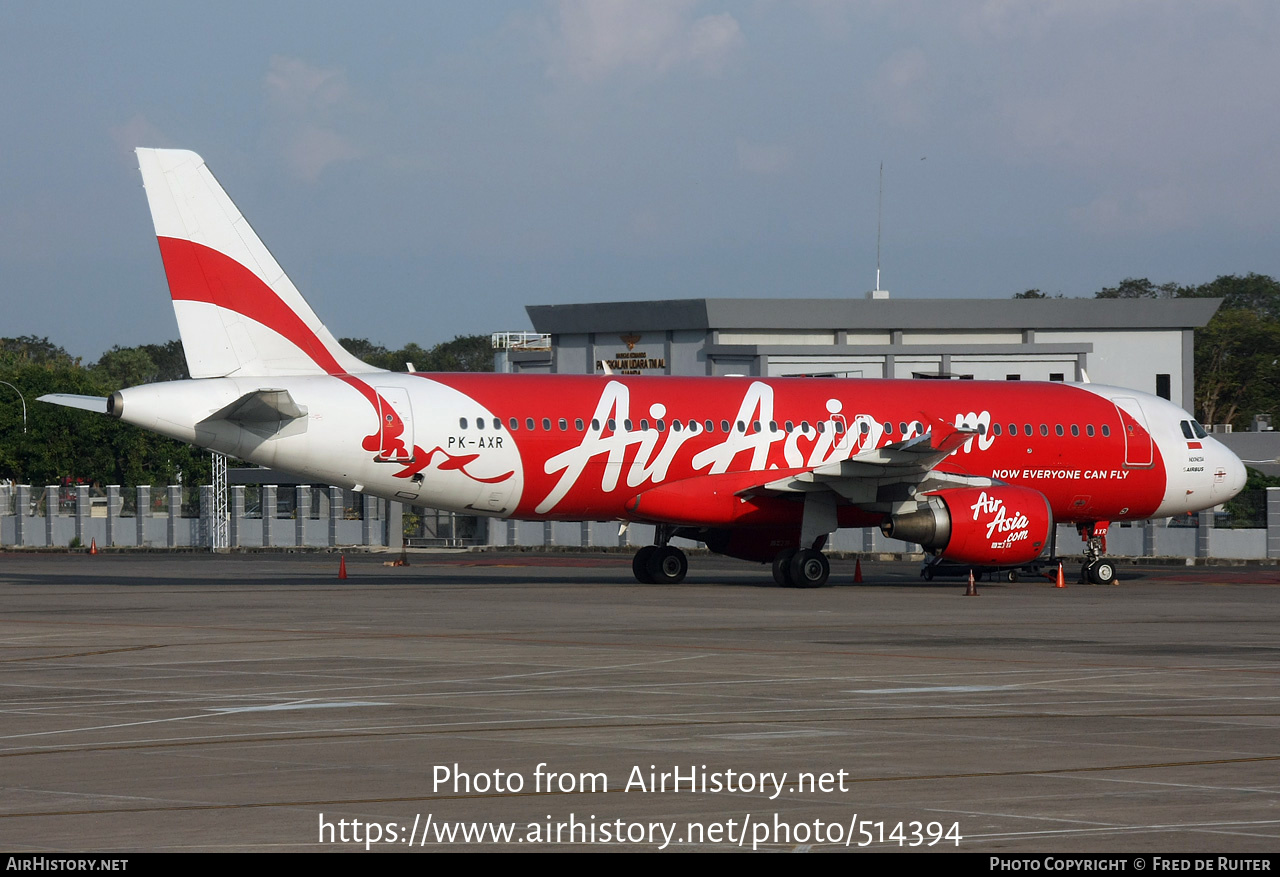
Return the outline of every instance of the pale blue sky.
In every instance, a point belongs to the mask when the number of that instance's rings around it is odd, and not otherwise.
[[[877,166],[885,162],[883,285],[899,297],[1006,297],[1030,287],[1081,297],[1130,275],[1197,284],[1225,273],[1279,273],[1280,5],[1266,0],[1179,3],[1174,0],[865,0],[580,0],[378,3],[54,3],[0,2],[0,335],[41,334],[90,359],[111,345],[165,341],[177,335],[132,150],[137,145],[184,147],[200,153],[330,329],[392,345],[443,341],[456,334],[528,328],[524,304],[708,296],[859,296],[874,283]]]

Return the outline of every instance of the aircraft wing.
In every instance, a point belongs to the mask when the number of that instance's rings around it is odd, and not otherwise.
[[[791,495],[830,490],[848,502],[868,508],[878,504],[906,500],[910,494],[945,486],[993,484],[992,479],[934,471],[940,463],[978,435],[975,429],[955,426],[938,418],[926,417],[930,432],[877,448],[867,449],[849,458],[822,464],[740,489],[737,496]]]

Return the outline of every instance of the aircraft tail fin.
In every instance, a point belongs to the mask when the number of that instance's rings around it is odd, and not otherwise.
[[[191,377],[306,375],[381,371],[348,354],[321,322],[218,183],[199,155],[185,150],[137,148],[137,154]]]

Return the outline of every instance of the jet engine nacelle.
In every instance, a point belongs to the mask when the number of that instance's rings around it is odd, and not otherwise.
[[[1010,486],[947,489],[927,495],[916,511],[891,516],[881,527],[886,536],[917,543],[948,561],[983,566],[1014,566],[1031,562],[1043,552],[1053,525],[1052,513],[1046,495],[1030,488]]]

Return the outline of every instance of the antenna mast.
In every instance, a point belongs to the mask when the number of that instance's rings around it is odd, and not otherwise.
[[[879,165],[879,187],[877,217],[877,247],[876,270],[876,282],[875,291],[881,290],[880,282],[881,270],[881,240],[882,218],[883,186],[883,160]]]
[[[881,252],[882,230],[883,184],[883,159],[879,165],[879,190],[877,208],[877,233],[876,256],[876,284],[874,290],[865,293],[867,299],[885,299],[889,298],[889,293],[881,288]]]

